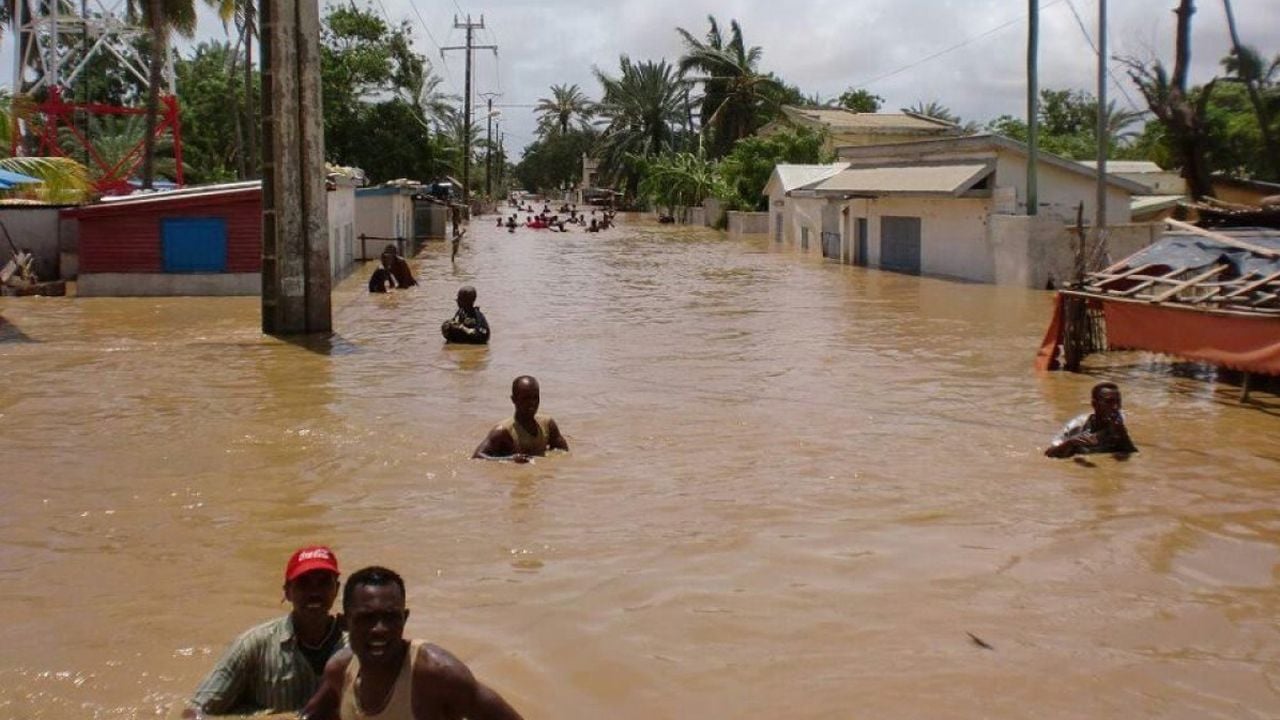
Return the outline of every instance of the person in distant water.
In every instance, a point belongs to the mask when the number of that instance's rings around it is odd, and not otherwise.
[[[568,445],[553,418],[537,414],[540,402],[540,391],[538,381],[530,376],[520,376],[513,381],[511,399],[515,407],[514,417],[503,421],[493,428],[472,454],[475,459],[511,459],[517,462],[528,462],[533,456],[544,456],[549,449],[569,450]]]
[[[596,219],[592,218],[586,232],[598,232],[599,230]]]
[[[290,614],[257,626],[240,635],[225,652],[195,692],[181,717],[198,720],[206,715],[245,714],[261,711],[290,712],[299,710],[317,690],[326,664],[337,651],[346,647],[347,641],[338,618],[329,614],[340,586],[337,559],[328,547],[310,546],[295,551],[285,567],[284,597],[293,605]]]
[[[384,293],[391,289],[412,287],[418,285],[406,260],[400,256],[395,244],[388,244],[380,256],[381,266],[372,274],[368,287],[370,293]]]
[[[451,720],[464,717],[470,720],[521,720],[521,716],[495,691],[478,680],[463,662],[443,648],[421,640],[404,639],[404,626],[409,615],[403,579],[390,569],[374,566],[359,570],[349,578],[343,594],[343,611],[350,631],[351,649],[334,656],[325,667],[322,684],[299,715],[302,719],[379,720]]]
[[[1129,454],[1138,451],[1128,434],[1121,408],[1122,403],[1120,390],[1115,383],[1103,382],[1094,386],[1091,391],[1092,413],[1081,415],[1069,422],[1045,450],[1045,455],[1054,458],[1064,458],[1079,454],[1102,453]]]
[[[442,333],[447,342],[470,344],[487,344],[490,336],[490,328],[483,314],[475,304],[477,293],[473,286],[464,286],[458,290],[456,298],[458,309],[453,317],[441,326]]]
[[[462,238],[466,231],[462,224],[462,218],[461,205],[457,204],[451,204],[450,208],[452,228],[451,253],[451,262],[455,260],[459,249]]]

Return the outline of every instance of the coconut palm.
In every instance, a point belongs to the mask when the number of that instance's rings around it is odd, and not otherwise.
[[[229,24],[234,24],[236,31],[236,49],[228,66],[228,79],[235,75],[241,47],[243,50],[243,63],[239,63],[242,74],[242,103],[240,112],[233,114],[235,124],[234,135],[237,145],[236,150],[239,166],[239,174],[242,179],[256,175],[258,130],[255,111],[256,103],[252,53],[253,46],[258,37],[257,10],[253,0],[204,0],[215,9],[229,34]],[[244,148],[239,147],[243,137]]]
[[[620,57],[620,75],[614,78],[597,69],[593,70],[603,89],[603,98],[597,107],[597,113],[606,123],[598,149],[602,175],[612,180],[624,179],[633,198],[638,184],[638,168],[632,158],[650,158],[673,148],[683,116],[684,89],[675,69],[664,60],[658,62],[646,61],[635,63],[624,55]]]
[[[155,130],[158,120],[160,97],[160,89],[166,58],[169,52],[169,35],[175,31],[187,39],[193,37],[196,25],[196,12],[193,0],[129,0],[128,13],[134,16],[140,14],[151,34],[151,53],[149,61],[147,106],[142,181],[144,188],[151,188],[154,174]]]
[[[424,59],[420,64],[414,64],[405,68],[405,77],[400,93],[413,109],[415,114],[426,128],[437,133],[441,132],[442,123],[456,113],[456,105],[460,98],[456,95],[444,92],[442,88],[444,82],[443,78],[434,73],[434,67]]]
[[[566,134],[576,117],[579,129],[587,129],[594,112],[594,105],[580,90],[578,85],[551,85],[552,96],[548,98],[540,98],[534,112],[539,116],[538,127],[539,134],[546,135],[555,133]]]
[[[741,28],[736,20],[731,20],[729,40],[726,44],[714,16],[709,16],[710,29],[705,41],[696,39],[685,29],[677,28],[687,49],[677,65],[686,82],[702,84],[702,100],[701,117],[703,128],[713,130],[711,153],[717,157],[727,152],[734,142],[751,134],[774,112],[781,88],[776,79],[757,70],[763,50],[758,46],[747,47],[743,40]]]
[[[901,108],[902,112],[925,116],[931,118],[936,119],[955,124],[960,124],[960,118],[950,111],[950,109],[936,101],[932,101],[926,102],[922,100],[918,100],[915,104],[907,108]]]
[[[11,120],[14,109],[14,101],[7,90],[0,89],[0,156],[0,169],[24,174],[39,179],[41,184],[33,186],[16,186],[11,193],[34,194],[38,199],[55,203],[76,203],[85,201],[93,191],[86,167],[70,158],[64,157],[8,157],[11,144],[11,133],[14,126]]]

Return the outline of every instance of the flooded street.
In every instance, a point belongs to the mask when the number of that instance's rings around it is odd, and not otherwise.
[[[234,635],[280,613],[281,572],[291,550],[309,542],[331,543],[345,574],[375,562],[402,572],[408,585],[409,633],[451,649],[528,718],[1239,718],[1280,716],[1280,400],[1260,393],[1257,407],[1238,406],[1236,388],[1190,376],[1163,360],[1131,353],[1096,360],[1090,374],[1034,374],[1031,363],[1049,315],[1049,294],[841,267],[704,230],[635,223],[598,235],[498,230],[487,217],[476,220],[454,268],[438,243],[411,262],[423,285],[385,297],[366,294],[362,268],[335,291],[333,340],[296,345],[260,335],[258,298],[0,299],[0,379],[0,611],[8,632],[0,657],[0,718],[140,718],[172,715]],[[542,411],[556,418],[573,451],[524,466],[468,459],[490,426],[511,413],[510,380],[528,372],[542,382]],[[1103,378],[1119,381],[1138,454],[1130,460],[1050,461],[1039,453],[1064,421],[1087,409],[1089,386]],[[495,336],[489,348],[444,346],[438,330],[463,283],[474,284]]]

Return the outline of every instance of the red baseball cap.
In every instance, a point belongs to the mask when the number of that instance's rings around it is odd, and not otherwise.
[[[308,546],[295,551],[288,562],[285,573],[285,583],[289,582],[308,572],[316,570],[323,570],[338,574],[339,570],[336,557],[330,549],[324,546]]]

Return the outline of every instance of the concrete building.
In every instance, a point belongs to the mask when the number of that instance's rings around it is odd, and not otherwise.
[[[790,192],[804,186],[830,178],[849,167],[847,161],[823,165],[787,164],[777,165],[763,192],[769,199],[768,233],[774,243],[797,247],[805,251],[816,247],[821,229],[823,207],[829,203],[826,199],[812,196],[792,196]]]
[[[793,126],[827,132],[825,149],[829,152],[838,147],[899,143],[964,135],[966,131],[953,123],[913,113],[860,113],[838,108],[783,106],[781,118],[766,125],[757,131],[757,135],[768,136]]]
[[[356,232],[355,258],[361,260],[378,258],[386,244],[396,244],[405,256],[412,256],[417,248],[413,248],[415,214],[414,197],[423,191],[423,185],[410,181],[397,181],[373,187],[359,188],[355,190]]]
[[[1083,202],[1086,224],[1093,216],[1095,173],[1084,165],[1042,153],[1038,167],[1039,216],[1026,218],[1026,147],[1000,136],[980,135],[884,145],[839,148],[839,158],[847,166],[837,172],[811,170],[825,176],[785,192],[781,212],[771,218],[773,228],[782,223],[781,241],[844,263],[917,274],[927,274],[982,282],[1042,287],[1049,281],[1061,282],[1070,263],[1070,241],[1065,228]],[[1147,228],[1119,229],[1130,221],[1130,198],[1146,188],[1128,180],[1108,175],[1107,218],[1117,244],[1150,242],[1153,237]],[[792,205],[791,223],[799,228],[799,239],[787,233],[787,201]],[[767,189],[775,193],[783,184],[784,170]],[[805,234],[810,238],[808,247],[802,246]]]

